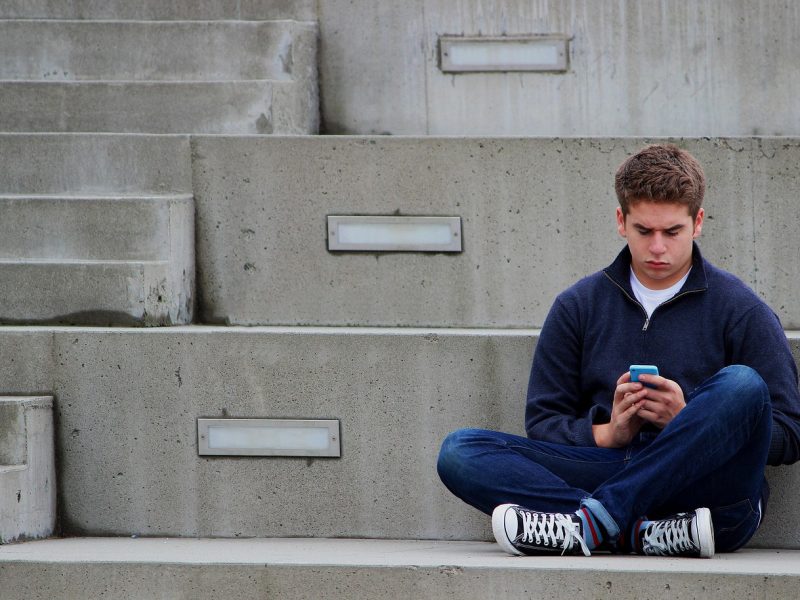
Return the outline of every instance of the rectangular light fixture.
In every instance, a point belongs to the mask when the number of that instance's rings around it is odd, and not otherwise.
[[[462,252],[461,217],[386,216],[353,216],[328,216],[328,249],[332,251],[413,252]]]
[[[198,454],[216,456],[271,456],[340,457],[341,453],[339,420],[262,419],[258,418],[231,418],[221,419],[199,418],[197,422],[198,436]]]
[[[568,67],[568,38],[564,35],[533,35],[521,37],[467,37],[443,36],[439,38],[441,71],[450,73],[469,72],[524,71],[539,72],[566,72]]]

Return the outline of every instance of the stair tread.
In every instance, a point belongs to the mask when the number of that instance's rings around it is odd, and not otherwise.
[[[637,572],[683,572],[712,574],[800,575],[800,550],[766,550],[748,549],[732,554],[720,554],[709,560],[694,560],[598,554],[590,558],[569,556],[511,557],[503,553],[496,544],[488,542],[464,541],[290,538],[212,539],[208,538],[53,538],[0,547],[0,562],[83,563],[139,563],[198,564],[363,566],[368,567],[473,568],[546,570],[550,569]]]

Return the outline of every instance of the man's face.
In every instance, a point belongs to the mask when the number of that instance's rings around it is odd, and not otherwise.
[[[643,200],[631,204],[627,217],[623,215],[621,209],[617,207],[617,224],[620,235],[626,239],[632,258],[632,267],[636,276],[645,287],[656,290],[667,288],[676,283],[687,273],[691,266],[692,256],[692,241],[701,234],[704,212],[700,209],[696,218],[692,219],[687,206],[676,203],[659,203]]]

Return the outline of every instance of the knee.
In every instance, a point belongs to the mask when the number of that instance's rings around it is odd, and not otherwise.
[[[462,467],[467,457],[466,455],[471,442],[475,441],[481,430],[473,429],[461,429],[453,432],[446,436],[442,443],[439,453],[437,464],[437,470],[440,477],[444,481],[457,473]]]
[[[731,404],[733,409],[738,408],[746,412],[755,410],[760,413],[770,402],[769,390],[763,379],[756,370],[748,366],[736,364],[725,367],[717,375],[722,391],[727,393],[720,394]]]

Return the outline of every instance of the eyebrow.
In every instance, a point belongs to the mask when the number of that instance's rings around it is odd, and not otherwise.
[[[673,233],[677,232],[686,226],[683,224],[677,224],[666,228],[662,231],[669,233]],[[641,224],[637,223],[633,225],[638,231],[643,232],[648,232],[654,229],[646,227]]]

